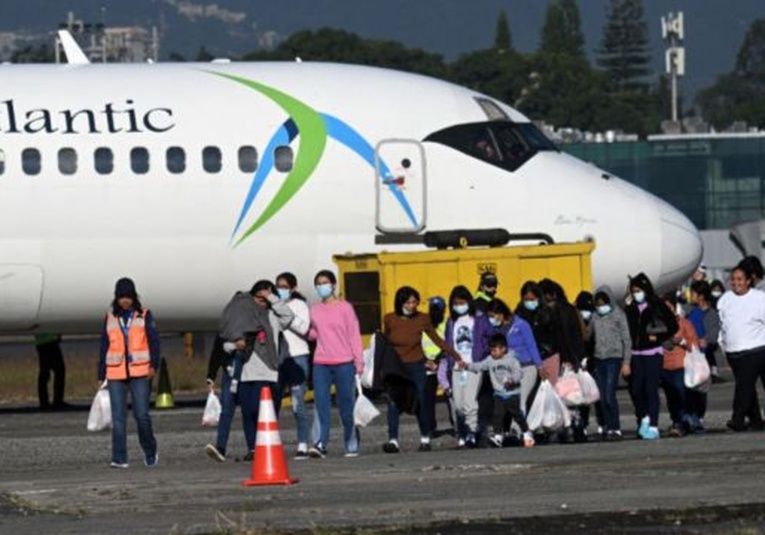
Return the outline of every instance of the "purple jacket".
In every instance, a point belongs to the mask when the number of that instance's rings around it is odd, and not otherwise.
[[[486,315],[474,316],[472,357],[473,361],[477,363],[485,359],[489,353],[488,343],[491,335],[495,332]],[[450,379],[452,370],[454,366],[454,358],[448,354],[440,361],[437,374],[440,386],[445,389],[451,389]],[[453,337],[454,322],[450,317],[447,321],[445,333],[445,342],[450,348],[455,348]]]

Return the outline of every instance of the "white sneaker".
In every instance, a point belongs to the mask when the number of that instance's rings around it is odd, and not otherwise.
[[[494,434],[489,437],[489,442],[494,446],[498,448],[504,447],[503,446],[503,438],[504,438],[502,434]]]

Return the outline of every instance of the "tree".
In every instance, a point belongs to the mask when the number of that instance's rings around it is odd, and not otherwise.
[[[608,74],[616,89],[620,91],[647,90],[648,86],[645,79],[650,72],[648,68],[650,57],[648,41],[648,30],[643,11],[641,0],[610,0],[604,32],[599,48],[597,62]]]
[[[548,6],[542,30],[540,50],[545,53],[564,54],[584,56],[584,36],[581,29],[581,18],[576,0],[557,0]]]
[[[21,49],[18,49],[13,52],[10,59],[11,63],[53,63],[55,60],[55,53],[52,47],[44,43],[37,46],[29,45]]]
[[[497,18],[494,45],[494,49],[499,51],[512,50],[512,38],[506,13],[503,9],[499,14]]]
[[[197,53],[195,60],[197,62],[209,62],[213,60],[214,56],[203,46],[201,46]]]

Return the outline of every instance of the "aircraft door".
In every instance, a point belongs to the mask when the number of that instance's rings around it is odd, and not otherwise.
[[[391,139],[382,141],[377,145],[375,153],[376,185],[376,226],[381,233],[403,233],[416,234],[426,228],[426,165],[424,149],[417,140],[407,140]]]
[[[43,275],[42,269],[38,266],[25,264],[0,264],[0,330],[13,331],[28,330],[36,325],[41,304]]]

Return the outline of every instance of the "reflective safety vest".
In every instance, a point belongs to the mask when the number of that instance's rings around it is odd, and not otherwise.
[[[423,333],[422,338],[422,345],[425,356],[428,360],[435,360],[442,351],[430,338],[427,334]],[[445,320],[435,328],[438,335],[443,339],[445,338],[446,321]]]
[[[127,325],[123,325],[123,318],[115,316],[112,312],[107,312],[106,329],[109,341],[109,345],[106,356],[106,379],[111,380],[123,380],[129,377],[148,377],[150,365],[150,353],[145,319],[148,311],[144,310],[141,316],[135,310],[130,318]],[[123,326],[127,332],[126,337]]]

